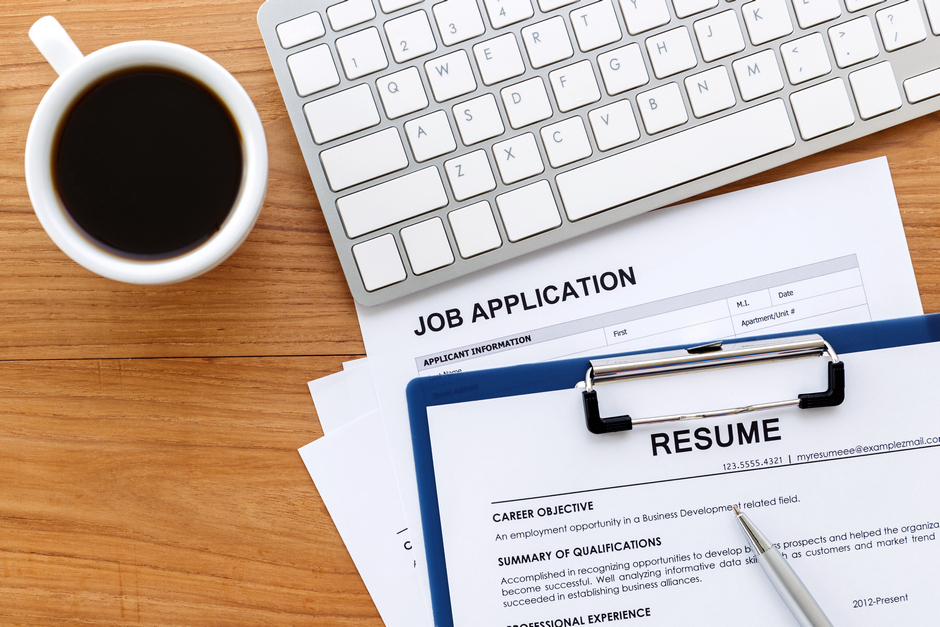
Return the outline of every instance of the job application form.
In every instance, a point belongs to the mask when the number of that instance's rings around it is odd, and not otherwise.
[[[754,624],[790,627],[794,619],[758,566],[731,508],[742,509],[777,545],[835,625],[934,624],[940,605],[935,585],[940,572],[940,499],[940,428],[936,408],[940,403],[940,344],[933,343],[841,355],[845,365],[845,401],[841,406],[803,410],[793,407],[734,416],[634,427],[633,431],[596,435],[586,430],[580,392],[576,389],[427,408],[454,625],[587,625],[591,624],[702,625]],[[637,417],[708,410],[783,399],[826,388],[825,365],[790,362],[611,384],[597,389],[611,412]]]
[[[747,335],[907,316],[923,313],[886,160],[878,159],[649,213],[613,227],[392,303],[357,310],[416,560],[426,585],[420,515],[405,396],[406,384],[414,377],[589,354],[608,353]],[[397,543],[396,529],[385,534]]]

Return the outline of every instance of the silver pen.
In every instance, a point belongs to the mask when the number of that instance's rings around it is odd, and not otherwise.
[[[757,560],[775,589],[798,622],[803,627],[833,627],[831,623],[798,576],[779,552],[756,527],[745,514],[741,513],[737,507],[733,506],[733,510],[757,556]]]

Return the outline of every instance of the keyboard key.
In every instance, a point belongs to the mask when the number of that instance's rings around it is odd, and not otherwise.
[[[729,76],[727,70],[724,66],[717,66],[709,70],[686,78],[685,85],[694,115],[699,118],[733,107],[736,102]]]
[[[287,58],[288,66],[298,95],[304,97],[337,85],[340,80],[328,45],[324,44],[292,55]]]
[[[542,12],[548,12],[555,9],[577,2],[579,0],[538,0],[539,6]]]
[[[841,68],[847,67],[875,57],[880,53],[869,16],[863,16],[830,28],[828,33],[837,65]]]
[[[532,133],[527,133],[493,145],[493,154],[503,183],[511,184],[543,172],[544,168],[535,138]]]
[[[332,190],[338,191],[407,167],[408,161],[397,129],[389,128],[353,141],[331,148],[320,153],[320,159]]]
[[[495,197],[496,203],[509,240],[515,242],[539,233],[554,229],[561,225],[561,220],[550,185],[547,181],[543,180]]]
[[[448,218],[461,257],[466,259],[500,247],[502,243],[498,229],[488,201],[482,201],[449,213]]]
[[[914,103],[919,102],[928,98],[940,95],[940,68],[914,77],[904,81],[904,87],[907,98],[909,102]]]
[[[422,109],[428,106],[428,100],[418,71],[414,66],[381,78],[376,81],[377,88],[388,118],[394,119]]]
[[[477,5],[475,0],[448,0],[433,6],[433,11],[441,36],[442,41],[447,47],[483,34],[485,28]]]
[[[876,5],[885,1],[886,0],[845,0],[846,7],[849,12],[853,12],[872,6]]]
[[[388,61],[377,29],[373,27],[336,40],[335,45],[347,78],[354,79],[384,69],[388,66]]]
[[[371,91],[367,85],[359,86],[304,104],[304,112],[314,140],[318,145],[332,140],[378,124],[380,119]]]
[[[573,117],[558,123],[543,127],[540,132],[551,167],[560,167],[588,157],[593,153],[582,119],[578,117]]]
[[[330,6],[327,10],[327,14],[333,30],[338,31],[345,29],[372,19],[375,17],[375,10],[370,0],[346,0],[343,2]]]
[[[670,14],[665,0],[620,0],[620,4],[628,32],[632,35],[638,34],[666,24],[670,21]]]
[[[841,15],[841,6],[839,0],[796,0],[793,5],[800,27],[806,29],[829,20],[837,18]]]
[[[895,75],[889,61],[885,61],[849,74],[849,80],[854,94],[860,117],[864,119],[869,119],[900,108],[902,103]]]
[[[522,33],[523,40],[532,68],[540,68],[570,57],[574,54],[563,18],[557,16],[548,20],[523,28]]]
[[[703,59],[708,62],[739,52],[744,49],[745,44],[736,13],[730,10],[695,22],[693,26]]]
[[[886,51],[892,51],[922,41],[926,38],[926,31],[918,4],[912,0],[908,0],[899,4],[877,12],[876,17]]]
[[[425,72],[431,87],[435,100],[441,102],[472,92],[477,86],[466,51],[459,50],[450,54],[425,62]]]
[[[682,96],[677,83],[668,83],[652,90],[642,93],[637,96],[638,107],[647,132],[651,135],[688,122],[688,115],[682,100]]]
[[[837,78],[789,95],[794,114],[803,139],[808,140],[853,124],[855,119],[843,79]]]
[[[525,73],[525,67],[514,34],[509,33],[476,45],[472,48],[484,83],[491,85]]]
[[[500,93],[511,126],[515,129],[549,118],[552,114],[552,109],[542,80],[539,76],[502,89]]]
[[[784,84],[778,63],[773,50],[765,50],[763,52],[736,60],[732,64],[733,69],[740,93],[743,100],[749,101],[782,89]]]
[[[530,0],[484,0],[485,7],[492,26],[497,29],[532,17],[534,13]]]
[[[784,44],[780,49],[790,82],[795,85],[829,73],[832,69],[830,63],[829,56],[821,33],[815,33]]]
[[[404,126],[407,137],[416,161],[422,162],[450,152],[456,149],[456,143],[446,113],[442,111],[437,111],[428,115],[406,122]]]
[[[384,27],[393,56],[398,63],[402,63],[434,51],[437,47],[427,15],[424,11],[418,11],[402,17],[386,22]]]
[[[388,14],[406,7],[420,3],[423,0],[379,0],[380,7],[384,13]]]
[[[495,98],[492,94],[486,94],[453,106],[453,112],[461,138],[464,144],[469,146],[502,134],[504,129]]]
[[[794,144],[795,140],[786,108],[782,100],[778,99],[715,120],[563,173],[555,177],[569,220],[576,220],[776,151]]]
[[[718,5],[718,0],[672,0],[677,17],[683,18],[714,8]]]
[[[940,35],[940,0],[925,0],[924,4],[931,27],[931,30],[934,35]]]
[[[313,12],[277,25],[276,30],[281,46],[286,49],[321,37],[325,34],[325,30],[322,19],[319,13]]]
[[[792,22],[785,0],[757,0],[746,4],[742,8],[742,14],[751,42],[756,46],[790,34],[793,30]]]
[[[598,64],[605,87],[609,95],[615,95],[636,87],[644,85],[649,82],[649,78],[639,45],[634,42],[625,46],[599,55]]]
[[[485,151],[478,150],[447,161],[444,165],[446,173],[456,200],[460,201],[495,189],[496,183]]]
[[[449,202],[437,168],[429,167],[338,199],[337,206],[348,236],[353,238],[445,206]]]
[[[598,101],[600,97],[600,93],[590,61],[582,61],[572,65],[550,72],[549,78],[559,110],[565,112]]]
[[[436,217],[405,228],[401,230],[401,238],[412,270],[417,276],[454,263],[454,257],[441,219]]]
[[[352,250],[364,286],[367,291],[374,291],[405,280],[406,274],[394,237],[389,233],[380,237],[353,246]]]
[[[603,151],[626,144],[639,139],[640,135],[639,129],[629,100],[622,100],[591,111],[588,116],[598,149]]]
[[[655,76],[659,78],[664,78],[694,67],[697,63],[696,57],[687,28],[683,26],[646,39],[646,45]]]
[[[580,50],[586,52],[620,40],[622,35],[611,0],[602,0],[598,2],[584,6],[570,12],[570,18]]]

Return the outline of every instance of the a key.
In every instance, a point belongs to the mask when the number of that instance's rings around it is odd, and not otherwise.
[[[629,100],[621,100],[591,111],[588,116],[598,149],[603,151],[618,147],[640,138],[640,132]]]
[[[547,181],[542,180],[496,197],[496,203],[509,240],[513,242],[556,228],[562,223],[550,186]]]
[[[353,88],[304,104],[304,112],[314,140],[318,145],[332,140],[378,124],[380,119],[371,91],[367,85],[359,85]]]
[[[532,17],[534,13],[530,0],[484,0],[484,4],[489,18],[493,28],[498,29],[509,25]]]
[[[484,24],[475,0],[448,0],[433,6],[433,12],[444,44],[449,46],[480,35],[485,31]]]
[[[878,56],[879,50],[870,19],[867,15],[850,21],[830,28],[828,33],[837,65],[841,68],[850,66]]]
[[[598,64],[604,84],[608,94],[613,95],[644,85],[649,82],[649,77],[640,47],[635,43],[598,55]]]
[[[785,85],[773,50],[766,50],[757,54],[733,61],[732,66],[742,99],[749,101],[782,89]]]
[[[642,93],[637,96],[638,107],[646,130],[651,135],[688,122],[688,115],[682,100],[681,92],[677,83],[668,83],[655,89]]]
[[[832,68],[823,38],[819,32],[809,35],[787,43],[781,46],[781,52],[790,82],[795,85],[829,73]]]
[[[438,170],[434,167],[429,167],[337,199],[336,204],[348,236],[353,238],[447,205],[448,199]]]
[[[752,44],[756,46],[788,35],[793,32],[793,26],[785,0],[758,0],[742,5],[742,15]]]
[[[467,54],[461,49],[450,54],[425,62],[425,72],[431,87],[434,98],[437,102],[442,102],[470,92],[476,89],[476,83]]]
[[[717,66],[704,72],[687,77],[684,81],[694,115],[699,118],[730,108],[734,105],[736,101],[728,73],[724,66]]]
[[[522,30],[523,41],[531,64],[533,68],[540,68],[570,57],[574,54],[563,18],[557,16],[552,18],[524,28]]]
[[[408,161],[397,129],[389,128],[378,132],[329,149],[320,153],[320,159],[332,190],[338,191],[407,167]]]
[[[416,161],[422,162],[447,153],[456,149],[456,143],[446,114],[443,110],[435,112],[406,122],[404,126],[407,137]]]
[[[414,273],[419,275],[454,263],[454,257],[441,219],[436,217],[402,229],[401,234],[402,242],[405,248],[407,257]]]
[[[622,35],[611,0],[602,0],[592,4],[584,6],[570,12],[569,18],[575,32],[575,36],[581,51],[586,52],[620,40]]]
[[[504,129],[495,98],[492,94],[484,94],[484,95],[458,104],[453,106],[453,114],[463,143],[468,146],[502,134]]]
[[[454,195],[456,200],[461,201],[495,189],[496,183],[485,151],[479,150],[460,156],[445,162],[444,167]]]
[[[338,31],[345,29],[372,19],[375,17],[375,10],[371,0],[344,0],[346,1],[330,6],[327,10],[327,15],[333,30]]]
[[[477,44],[473,48],[474,55],[481,74],[484,84],[491,85],[524,73],[525,67],[514,34],[508,33],[499,37]]]
[[[704,19],[696,21],[693,26],[702,56],[704,61],[709,62],[744,50],[745,44],[735,11],[725,11]]]
[[[552,87],[559,110],[565,112],[598,101],[600,97],[599,89],[593,71],[593,67],[589,61],[582,61],[554,71],[549,74],[550,83]]]
[[[377,28],[372,27],[336,40],[335,45],[346,75],[350,79],[358,78],[383,69],[389,65]]]
[[[569,219],[578,220],[588,216],[781,149],[793,144],[795,140],[785,105],[778,99],[712,121],[560,174],[555,179]]]
[[[836,78],[798,92],[791,93],[790,99],[801,136],[806,140],[852,125],[855,119],[842,78]]]
[[[542,128],[540,132],[551,167],[561,167],[592,155],[591,146],[582,119],[578,117],[574,117]]]
[[[516,129],[551,117],[552,110],[543,81],[540,77],[535,77],[519,83],[502,89],[500,93],[511,126]]]
[[[381,78],[376,81],[377,90],[389,119],[394,119],[422,109],[428,106],[428,100],[418,70],[413,67],[409,68]]]
[[[683,26],[646,39],[646,46],[652,65],[654,73],[657,78],[664,78],[694,67],[697,63],[696,57],[687,28]]]
[[[508,140],[494,144],[492,150],[503,183],[511,184],[543,172],[544,168],[535,138],[532,133],[527,133]]]
[[[434,51],[437,48],[427,15],[424,11],[418,11],[402,17],[386,22],[384,27],[393,56],[398,63],[402,63]]]

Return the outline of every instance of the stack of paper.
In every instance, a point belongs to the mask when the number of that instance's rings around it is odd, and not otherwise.
[[[351,363],[343,372],[309,384],[325,436],[299,450],[384,621],[391,627],[430,625],[428,573],[424,565],[423,538],[404,386],[414,377],[587,355],[616,353],[653,347],[917,315],[922,309],[886,160],[879,159],[657,211],[564,244],[385,305],[358,310],[368,360]]]

